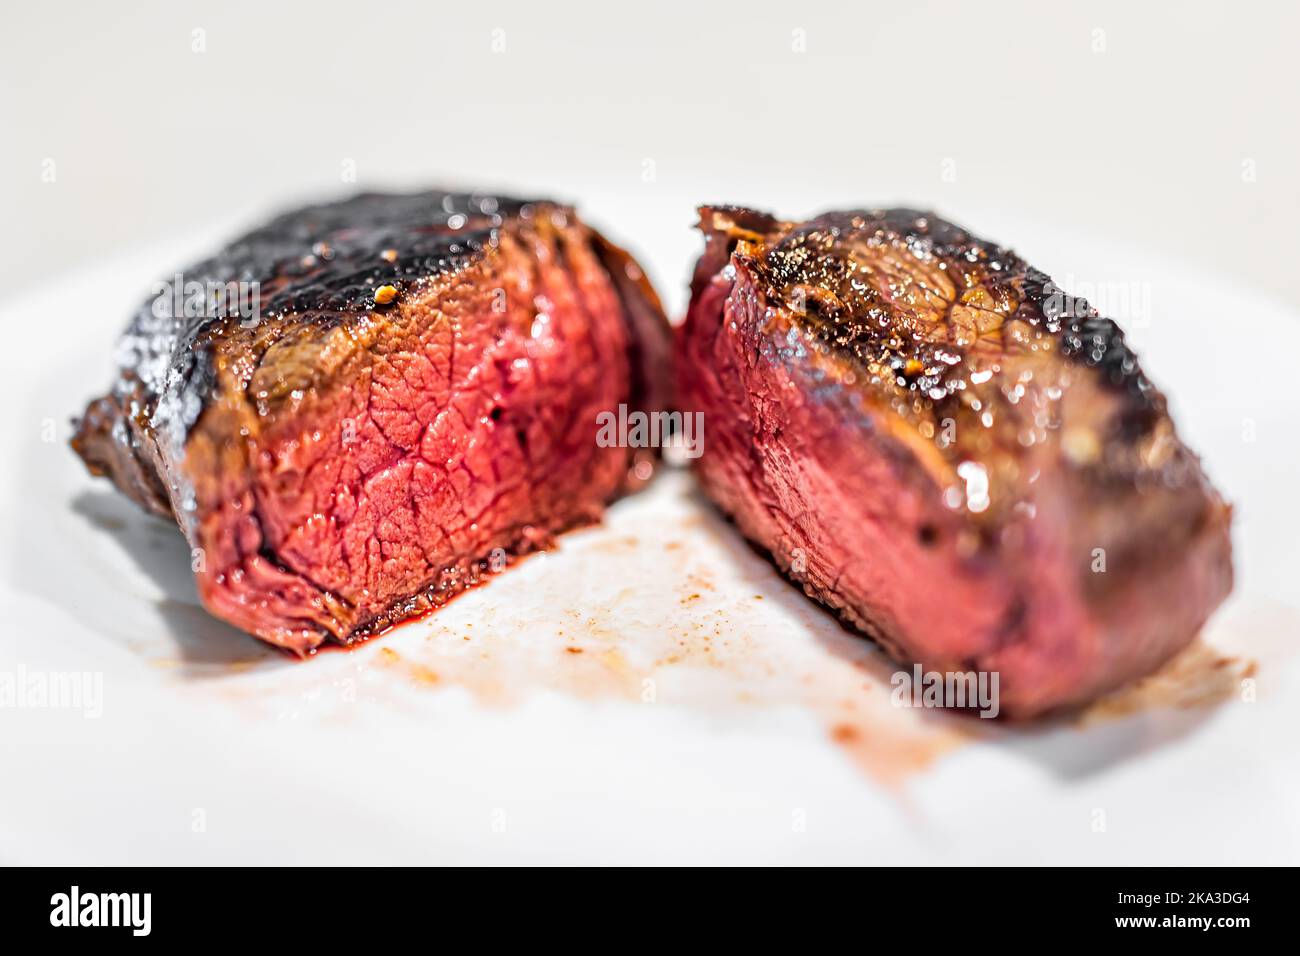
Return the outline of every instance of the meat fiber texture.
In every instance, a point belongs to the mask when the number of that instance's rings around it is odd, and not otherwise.
[[[560,205],[475,194],[430,192],[405,195],[370,194],[289,212],[176,277],[186,291],[198,282],[209,290],[196,309],[170,286],[141,307],[120,343],[118,376],[111,393],[89,404],[72,444],[88,466],[155,513],[174,517],[192,546],[199,594],[210,613],[287,650],[306,655],[328,639],[346,643],[433,607],[504,567],[513,557],[547,545],[555,533],[599,518],[605,504],[645,479],[649,451],[598,444],[598,416],[621,405],[650,410],[662,403],[669,340],[661,306],[636,263]]]
[[[1147,379],[1116,325],[1012,254],[930,214],[900,209],[835,212],[798,224],[749,210],[718,207],[700,211],[707,246],[695,272],[690,309],[676,342],[677,397],[682,410],[704,412],[710,437],[695,469],[709,496],[803,591],[876,640],[896,661],[941,674],[997,673],[1002,714],[1022,718],[1080,704],[1153,670],[1190,642],[1232,587],[1230,512],[1176,434],[1162,396]]]

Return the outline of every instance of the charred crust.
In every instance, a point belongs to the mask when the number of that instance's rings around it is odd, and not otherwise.
[[[91,403],[81,417],[73,421],[74,433],[70,443],[74,451],[81,457],[91,474],[108,478],[135,502],[147,510],[164,517],[172,517],[172,510],[167,489],[145,446],[146,437],[135,425],[115,398],[106,396]]]
[[[284,214],[228,244],[214,256],[179,272],[185,284],[227,286],[232,283],[258,283],[257,322],[267,345],[277,331],[307,325],[332,326],[387,304],[385,294],[376,301],[376,291],[388,285],[403,292],[424,281],[466,269],[496,245],[501,228],[511,221],[531,218],[545,209],[563,210],[548,203],[473,193],[432,191],[409,194],[364,193],[342,201],[308,206]],[[159,436],[173,451],[180,448],[211,393],[215,380],[212,347],[229,336],[242,317],[218,314],[188,315],[156,314],[156,295],[139,307],[119,345],[119,379],[114,392],[120,395],[132,389]],[[174,284],[175,275],[162,280]]]
[[[983,289],[981,308],[997,310],[999,324],[1014,317],[1042,329],[1058,341],[1060,354],[1072,363],[1097,370],[1108,385],[1131,396],[1143,412],[1163,413],[1163,404],[1117,325],[1079,297],[1068,296],[1044,273],[1027,265],[1019,256],[929,212],[906,208],[835,211],[798,224],[780,221],[767,214],[737,207],[715,206],[701,208],[701,230],[726,238],[727,254],[736,256],[759,276],[774,304],[789,305],[796,321],[835,351],[858,361],[914,372],[900,376],[922,395],[942,384],[942,378],[919,372],[955,363],[934,361],[939,351],[966,356],[974,349],[1000,344],[995,337],[975,343],[956,342],[951,332],[954,306],[964,304],[972,289]],[[873,258],[904,257],[920,277],[873,274]],[[925,285],[924,266],[931,264],[952,282],[952,289]],[[913,281],[922,295],[901,303],[891,280]]]
[[[627,251],[611,242],[598,232],[592,232],[592,239],[595,252],[609,277],[622,306],[629,335],[628,347],[631,382],[629,401],[631,407],[652,410],[665,408],[669,403],[669,388],[671,361],[671,333],[661,302],[642,269]]]
[[[1045,328],[1059,336],[1061,354],[1070,361],[1096,370],[1107,384],[1132,396],[1136,401],[1136,410],[1145,421],[1165,411],[1163,397],[1144,373],[1123,332],[1115,321],[1102,315],[1083,298],[1070,295],[1041,270],[1026,267],[1022,282],[1030,321],[1042,323]]]
[[[691,286],[695,298],[712,282],[741,284],[761,298],[764,343],[773,360],[809,369],[820,400],[845,402],[849,411],[869,407],[886,412],[898,438],[933,468],[936,479],[962,493],[958,465],[973,460],[987,469],[992,499],[975,520],[993,526],[1009,519],[1017,500],[1010,490],[1026,449],[1056,447],[1066,465],[1109,493],[1154,486],[1195,487],[1204,482],[1194,457],[1177,439],[1163,397],[1146,376],[1119,326],[1079,297],[1071,296],[1009,249],[984,240],[928,212],[907,208],[834,211],[803,222],[786,222],[751,210],[710,206],[700,210],[706,245]]]

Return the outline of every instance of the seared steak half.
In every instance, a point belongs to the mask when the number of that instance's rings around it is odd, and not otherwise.
[[[1003,712],[1020,717],[1082,702],[1156,667],[1189,642],[1231,588],[1230,513],[1176,434],[1162,396],[1146,378],[1117,327],[1014,255],[930,214],[902,209],[838,212],[796,224],[744,209],[704,208],[701,217],[707,246],[695,273],[691,306],[678,340],[677,378],[682,409],[705,412],[709,437],[696,468],[710,497],[808,593],[878,641],[894,658],[935,671],[998,671]]]
[[[623,404],[642,409],[660,402],[668,339],[660,304],[636,264],[561,205],[431,191],[412,195],[368,195],[285,214],[183,274],[183,283],[259,282],[260,317],[208,302],[198,316],[170,290],[141,308],[121,341],[118,377],[110,394],[89,404],[73,444],[92,472],[107,475],[139,504],[176,520],[194,548],[199,594],[210,612],[274,644],[302,655],[329,638],[344,642],[440,604],[516,555],[545,545],[552,534],[599,517],[604,504],[635,483],[633,450],[597,446],[597,415]]]

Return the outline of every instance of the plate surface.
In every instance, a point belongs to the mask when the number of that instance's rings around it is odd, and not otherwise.
[[[1296,413],[1287,357],[1300,353],[1300,322],[1293,311],[1138,249],[1058,233],[1043,224],[1001,224],[991,236],[1018,237],[1022,254],[1121,319],[1152,378],[1168,392],[1179,428],[1236,508],[1237,590],[1195,646],[1162,673],[1068,721],[1024,729],[890,706],[889,663],[780,579],[701,499],[685,473],[665,468],[647,492],[616,504],[603,525],[565,536],[555,552],[530,558],[431,617],[404,626],[358,649],[295,663],[209,617],[198,605],[181,536],[88,476],[67,447],[68,421],[109,378],[112,342],[143,289],[223,235],[129,253],[0,308],[10,339],[1,358],[6,401],[0,507],[4,537],[0,671],[30,690],[0,709],[0,861],[15,863],[449,863],[453,862],[1278,863],[1300,860],[1300,767],[1293,738],[1300,714]],[[640,239],[657,277],[684,277],[698,243],[686,232]],[[33,688],[77,674],[78,706],[42,707]],[[681,283],[662,282],[676,311],[684,300]]]

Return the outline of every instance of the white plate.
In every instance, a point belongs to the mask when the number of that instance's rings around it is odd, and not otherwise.
[[[1181,431],[1236,506],[1237,590],[1196,647],[1161,675],[1070,722],[1023,730],[889,706],[889,663],[785,583],[701,502],[685,473],[664,472],[648,492],[615,505],[603,526],[564,537],[557,552],[532,558],[426,620],[406,625],[358,650],[295,664],[211,618],[198,606],[181,537],[85,474],[66,444],[68,419],[109,380],[111,344],[140,293],[221,234],[128,255],[3,306],[4,459],[0,498],[5,550],[0,595],[0,673],[44,681],[59,673],[88,673],[103,695],[78,707],[0,707],[0,860],[25,863],[462,862],[808,862],[1296,863],[1300,841],[1294,798],[1300,779],[1293,736],[1300,712],[1300,662],[1297,658],[1296,405],[1289,361],[1300,351],[1296,314],[1146,253],[1025,223],[1001,234],[1048,271],[1103,283],[1120,308],[1131,291],[1129,333],[1153,378],[1169,392]],[[697,243],[686,233],[641,238],[658,277],[684,277]],[[681,305],[681,283],[666,283],[671,303]]]

